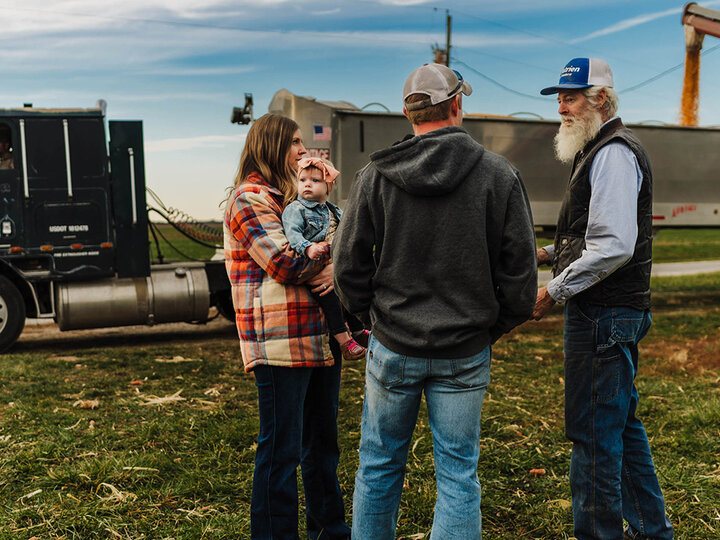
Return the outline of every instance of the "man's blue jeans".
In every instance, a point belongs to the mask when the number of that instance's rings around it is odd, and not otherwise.
[[[394,540],[409,445],[416,422],[423,390],[426,396],[430,427],[432,431],[437,485],[437,498],[431,540],[472,540],[481,538],[480,487],[477,475],[479,452],[482,404],[486,388],[489,383],[491,350],[489,346],[477,355],[459,359],[436,359],[407,357],[392,352],[371,336],[366,361],[366,385],[359,456],[360,462],[356,478],[353,505],[352,540]]]
[[[637,534],[638,538],[671,539],[674,531],[665,511],[664,499],[657,479],[645,430],[642,423],[635,415],[638,403],[638,393],[634,383],[638,368],[638,342],[646,335],[651,323],[650,312],[623,307],[602,307],[571,299],[566,303],[564,344],[565,360],[565,413],[566,435],[573,443],[570,471],[575,537],[579,540],[597,539],[618,540],[623,539],[623,518],[628,522],[630,534]]]
[[[336,472],[340,454],[337,442],[337,427],[338,399],[342,358],[336,344],[330,340],[336,365],[329,367],[297,368],[262,365],[254,369],[258,391],[260,426],[253,479],[251,509],[251,538],[259,540],[298,540],[298,503],[297,468],[300,464],[304,487],[308,537],[314,540],[347,539],[351,531],[345,522],[343,499]]]

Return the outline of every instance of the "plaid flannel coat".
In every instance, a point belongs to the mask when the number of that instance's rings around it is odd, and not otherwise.
[[[262,364],[291,367],[316,367],[333,365],[334,361],[330,352],[326,323],[320,307],[312,297],[307,286],[299,284],[315,275],[321,268],[318,264],[293,251],[285,236],[281,220],[283,195],[279,190],[269,185],[259,174],[253,173],[231,195],[225,212],[224,223],[224,247],[226,267],[231,285],[241,352],[246,372]]]

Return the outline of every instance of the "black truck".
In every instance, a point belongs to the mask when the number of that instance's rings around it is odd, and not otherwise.
[[[146,199],[142,121],[109,121],[107,139],[103,107],[84,109],[37,109],[27,104],[21,108],[0,110],[0,353],[15,344],[28,318],[54,319],[62,330],[176,322],[207,322],[213,305],[226,317],[233,318],[230,287],[222,259],[150,265],[148,215]]]

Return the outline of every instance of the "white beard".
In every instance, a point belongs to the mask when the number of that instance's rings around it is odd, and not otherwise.
[[[591,109],[588,109],[580,115],[572,117],[566,116],[562,118],[560,128],[554,139],[555,156],[563,163],[571,163],[577,153],[583,149],[587,143],[596,137],[603,123],[600,113]]]

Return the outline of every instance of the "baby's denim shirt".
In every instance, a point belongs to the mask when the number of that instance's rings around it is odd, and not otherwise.
[[[333,212],[337,220],[341,219],[342,211],[331,202],[321,203],[306,200],[299,196],[298,198],[287,206],[283,212],[282,218],[285,234],[292,248],[296,253],[304,255],[307,248],[311,243],[323,241],[326,237],[330,222],[330,216],[329,212]]]

